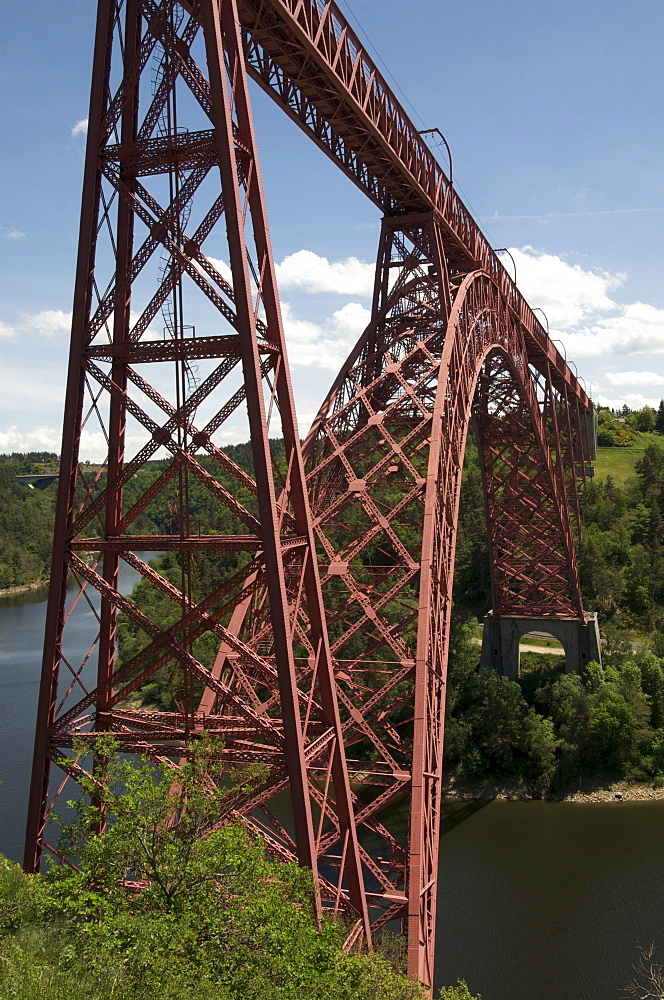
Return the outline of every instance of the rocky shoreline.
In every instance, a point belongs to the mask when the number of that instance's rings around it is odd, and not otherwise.
[[[651,801],[659,800],[664,801],[664,787],[655,787],[651,784],[633,784],[623,781],[616,781],[606,785],[602,785],[585,782],[585,787],[578,789],[568,789],[558,794],[543,795],[542,800],[588,804],[593,803]],[[444,797],[449,799],[470,800],[484,799],[489,800],[520,801],[529,801],[535,798],[528,790],[516,785],[503,784],[499,785],[483,785],[460,781],[445,782]]]
[[[44,580],[5,588],[0,588],[0,599],[7,597],[17,596],[26,593],[44,588],[48,586],[48,580]]]

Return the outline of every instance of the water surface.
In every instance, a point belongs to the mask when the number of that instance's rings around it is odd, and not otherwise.
[[[451,821],[441,840],[439,876],[439,924],[436,965],[438,982],[448,984],[462,976],[486,1000],[619,1000],[632,977],[639,947],[654,942],[663,948],[662,917],[664,910],[664,801],[651,802],[591,804],[532,802],[492,802],[456,825]]]
[[[46,611],[46,588],[0,599],[0,852],[15,861],[22,861],[29,786]],[[67,627],[67,644],[64,650],[73,663],[81,663],[96,634],[95,616],[89,604],[79,599]],[[129,593],[139,578],[139,574],[121,560],[120,587],[121,593]],[[94,607],[99,608],[99,595],[91,588],[87,588]],[[137,553],[143,559],[153,558],[154,553]],[[87,669],[88,674],[93,676],[94,668],[91,662]],[[67,672],[63,668],[61,677],[63,681]]]

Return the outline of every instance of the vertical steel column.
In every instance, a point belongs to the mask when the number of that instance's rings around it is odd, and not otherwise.
[[[264,403],[245,236],[245,213],[248,206],[259,263],[258,271],[270,340],[280,354],[275,373],[275,389],[279,403],[289,476],[288,489],[281,495],[282,506],[291,505],[296,529],[307,536],[303,578],[317,664],[313,674],[318,678],[324,715],[335,736],[332,767],[338,818],[341,824],[350,899],[362,921],[363,934],[370,945],[371,935],[338,707],[307,495],[269,235],[236,8],[234,0],[212,0],[202,8],[216,139],[223,190],[226,194],[226,219],[247,391],[252,445],[265,550],[266,570],[279,681],[299,861],[317,874],[317,859],[293,648],[294,624],[290,619],[280,536],[282,516],[277,507]],[[246,206],[241,203],[236,158],[236,143],[248,154]],[[224,50],[229,64],[224,66]]]
[[[124,398],[128,383],[126,362],[117,357],[111,367],[111,379],[120,391],[111,397],[109,408],[109,440],[107,473],[109,483],[115,484],[109,495],[105,511],[104,531],[107,537],[116,537],[122,517],[123,496],[121,476],[124,464],[126,421]],[[134,216],[129,197],[118,200],[116,231],[116,281],[118,289],[114,305],[112,338],[115,346],[125,345],[129,342],[131,298],[131,271],[134,237]],[[137,0],[125,0],[125,41],[120,140],[123,144],[134,143],[137,137],[139,104],[138,54],[140,43],[140,12]],[[107,596],[102,596],[97,685],[102,693],[96,705],[97,714],[96,727],[101,731],[109,724],[106,715],[110,690],[107,684],[112,674],[117,642],[117,608]],[[117,591],[121,555],[116,551],[106,551],[103,556],[102,574],[112,591]],[[133,196],[133,178],[131,169],[121,174],[120,180],[129,195]]]

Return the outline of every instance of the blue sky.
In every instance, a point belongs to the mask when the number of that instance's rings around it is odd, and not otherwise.
[[[616,405],[656,404],[664,394],[664,131],[662,127],[664,7],[659,0],[493,3],[488,0],[342,0],[341,4],[419,128],[440,127],[453,150],[455,183],[494,246],[512,248],[517,280],[532,305],[545,309],[553,336],[558,337],[599,400]],[[85,131],[76,127],[87,114],[95,4],[90,0],[5,5],[0,24],[1,128],[0,189],[0,451],[58,448],[75,258]],[[367,318],[380,214],[262,93],[254,90],[254,111],[302,432]],[[223,246],[212,237],[206,252],[223,256]],[[92,439],[86,457],[97,457]]]

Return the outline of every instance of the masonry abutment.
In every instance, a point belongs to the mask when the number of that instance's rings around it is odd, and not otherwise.
[[[490,611],[484,618],[484,624],[481,657],[481,666],[495,669],[512,680],[518,680],[520,659],[519,648],[521,638],[529,633],[544,632],[556,638],[561,644],[565,652],[565,672],[580,672],[590,661],[601,662],[601,648],[597,617],[596,613],[585,614],[584,620],[573,618],[537,618],[495,615]]]

